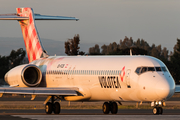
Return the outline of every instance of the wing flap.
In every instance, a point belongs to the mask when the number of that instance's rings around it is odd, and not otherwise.
[[[53,88],[37,87],[30,88],[14,87],[1,87],[0,89],[0,93],[11,94],[23,94],[38,95],[55,95],[70,96],[76,96],[79,94],[77,93],[79,89],[76,87],[67,87],[61,88],[63,87],[57,88]]]

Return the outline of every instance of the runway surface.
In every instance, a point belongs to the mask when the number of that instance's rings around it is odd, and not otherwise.
[[[152,109],[119,109],[117,114],[115,115],[110,114],[106,115],[103,114],[101,109],[62,109],[60,114],[57,115],[53,114],[49,115],[45,114],[45,110],[43,109],[33,109],[29,110],[17,109],[0,109],[0,120],[9,120],[7,119],[14,120],[57,120],[61,119],[66,120],[112,120],[110,119],[117,120],[179,120],[180,116],[180,109],[164,109],[163,115],[153,115],[152,113]]]
[[[180,109],[175,109],[171,110],[169,109],[165,109],[163,115],[153,115],[151,109],[119,109],[118,114],[114,115],[111,114],[105,115],[101,112],[103,111],[99,109],[82,110],[84,109],[75,109],[71,110],[67,109],[62,109],[60,114],[58,115],[53,114],[49,115],[45,114],[44,110],[0,110],[0,120],[8,120],[6,119],[16,120],[57,120],[61,119],[66,120],[179,120],[180,116]]]
[[[49,115],[44,116],[38,115],[33,116],[23,115],[15,115],[10,117],[12,117],[12,119],[17,119],[17,116],[19,120],[28,120],[32,119],[41,120],[60,120],[58,119],[67,120],[173,120],[171,119],[175,120],[179,120],[179,118],[180,116],[176,115],[171,116],[171,115],[160,116],[146,115],[140,115],[142,116],[138,115],[60,115],[62,116],[58,115],[53,115],[55,116]]]
[[[60,114],[58,115],[104,115],[101,109],[62,109]],[[7,110],[0,110],[0,115],[46,115],[45,112],[46,111],[42,109],[38,110],[9,110],[5,109]],[[153,115],[152,110],[153,109],[119,109],[117,115]],[[163,115],[180,115],[180,109],[164,109],[163,111]],[[111,114],[112,113],[108,114],[111,115]],[[53,113],[52,115],[54,115]]]
[[[164,109],[163,115],[153,115],[152,110],[153,109],[119,109],[117,114],[115,115],[110,114],[106,115],[103,114],[101,109],[62,109],[60,114],[58,115],[53,114],[49,115],[45,114],[45,110],[43,109],[30,109],[26,110],[20,109],[0,109],[0,120],[6,120],[10,119],[11,120],[49,120],[49,119],[53,120],[57,120],[61,119],[66,120],[111,120],[179,120],[180,118],[180,109]],[[8,106],[14,105],[18,105],[16,106],[23,105],[27,105],[32,104],[36,106],[43,103],[45,99],[45,97],[37,97],[34,101],[30,101],[30,97],[25,97],[25,99],[22,95],[21,97],[4,97],[0,98],[0,105],[10,105]],[[167,100],[167,105],[171,104],[169,105],[175,106],[180,104],[180,97],[170,98],[169,103]],[[68,102],[61,101],[61,105],[67,106]],[[100,102],[98,103],[94,103],[93,104],[98,105],[102,106],[100,105],[104,104]],[[79,103],[71,103],[71,105],[82,105]],[[123,104],[132,105],[136,103],[123,103]],[[88,105],[92,103],[82,103],[85,105]]]

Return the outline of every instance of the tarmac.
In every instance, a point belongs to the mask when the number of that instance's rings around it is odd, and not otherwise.
[[[175,106],[178,108],[166,109],[168,108],[163,109],[163,115],[153,115],[152,110],[153,109],[138,109],[140,108],[134,109],[119,109],[117,114],[115,115],[110,114],[106,115],[104,115],[101,109],[81,109],[82,106],[92,106],[90,105],[97,106],[102,106],[103,102],[83,102],[85,103],[80,102],[76,102],[60,101],[61,105],[62,106],[61,113],[57,115],[55,114],[47,115],[45,112],[43,103],[45,99],[45,97],[37,97],[34,101],[30,101],[30,96],[25,96],[27,97],[21,96],[14,96],[12,97],[7,96],[0,98],[0,120],[5,120],[9,119],[14,120],[50,120],[48,119],[55,120],[59,119],[72,120],[85,120],[83,119],[90,120],[111,120],[109,119],[118,120],[169,120],[179,120],[180,116],[180,97],[174,97],[172,98],[168,101],[166,101],[167,106]],[[26,106],[29,105],[34,106],[34,108],[26,109],[16,109],[10,107],[13,106]],[[136,105],[136,103],[134,102],[124,102],[121,104],[126,105]],[[79,108],[73,109],[64,109],[63,107],[67,107],[68,108],[68,106],[79,106]],[[1,108],[1,106],[11,106],[8,108]],[[143,103],[143,105],[151,105],[148,103]],[[39,109],[35,107],[43,108]]]
[[[114,115],[111,114],[105,115],[101,112],[103,111],[99,109],[83,110],[79,109],[69,110],[63,109],[59,115],[54,114],[48,115],[44,113],[44,110],[0,110],[0,120],[9,120],[7,119],[14,120],[60,120],[58,119],[67,120],[179,120],[180,116],[180,109],[170,110],[164,110],[164,114],[162,115],[154,115],[152,114],[152,110],[148,109],[142,110],[144,109],[124,109],[124,110],[122,109],[118,111],[118,114]]]

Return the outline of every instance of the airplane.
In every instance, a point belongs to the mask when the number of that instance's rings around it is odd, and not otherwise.
[[[74,17],[54,16],[35,14],[34,13],[32,8],[27,7],[25,8],[16,8],[17,13],[13,14],[0,14],[0,20],[17,20],[20,24],[28,57],[29,64],[20,65],[7,72],[4,78],[6,82],[11,86],[9,87],[0,87],[0,98],[5,94],[23,94],[32,96],[31,100],[33,100],[39,95],[46,95],[47,97],[44,103],[45,105],[45,110],[47,114],[55,113],[53,114],[59,114],[61,110],[60,103],[56,100],[79,101],[87,102],[90,101],[103,101],[102,110],[105,115],[110,113],[115,114],[118,112],[118,103],[131,101],[140,103],[145,102],[151,103],[153,114],[162,114],[163,112],[162,106],[165,106],[165,101],[172,97],[175,92],[180,92],[180,90],[176,86],[173,78],[164,63],[159,59],[149,56],[132,55],[126,56],[49,56],[43,47],[35,24],[35,20],[74,20],[78,21],[78,19]]]

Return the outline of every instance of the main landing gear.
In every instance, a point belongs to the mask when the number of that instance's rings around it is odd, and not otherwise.
[[[54,96],[51,97],[51,102],[47,102],[45,106],[45,112],[48,114],[52,114],[50,113],[54,112],[54,114],[59,114],[61,110],[61,107],[59,102],[55,102],[54,104],[55,99],[54,101]]]
[[[118,111],[118,106],[116,102],[111,102],[107,103],[109,102],[104,102],[103,106],[102,107],[103,113],[105,114],[109,114],[110,110],[112,114],[116,114]]]

